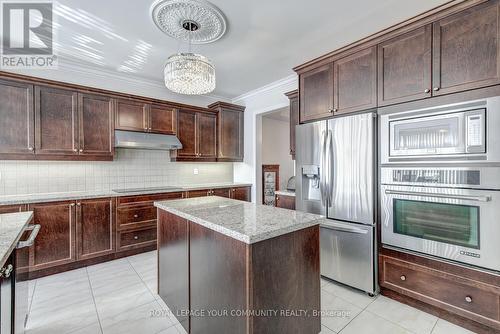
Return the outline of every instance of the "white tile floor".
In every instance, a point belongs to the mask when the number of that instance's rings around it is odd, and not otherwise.
[[[134,256],[31,281],[31,303],[27,334],[124,334],[130,333],[151,334],[173,334],[186,333],[174,317],[151,317],[151,312],[169,310],[156,293],[156,251]],[[472,333],[468,331],[436,317],[382,296],[371,298],[363,293],[327,281],[322,279],[321,309],[327,313],[322,319],[322,334],[343,333],[341,334],[388,333],[439,334]]]

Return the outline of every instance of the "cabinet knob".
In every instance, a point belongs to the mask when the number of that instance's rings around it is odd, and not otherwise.
[[[438,91],[441,89],[438,87],[434,87],[433,89],[434,91]]]
[[[149,130],[152,130],[151,126],[150,128],[149,126]]]
[[[71,203],[70,206],[70,207],[74,207],[75,205],[75,203]]]
[[[137,236],[132,237],[135,239],[133,240],[138,240],[140,238]]]
[[[424,93],[430,93],[430,89],[426,89],[425,88]]]
[[[75,205],[80,206],[81,206],[81,203],[78,203]]]
[[[333,108],[333,112],[337,112],[339,110],[337,108]]]
[[[29,147],[28,148],[29,151],[33,151],[35,149],[31,146]]]
[[[136,214],[134,214],[134,218],[138,218],[138,215]]]
[[[400,279],[403,281],[406,281],[406,276],[405,275],[401,275]]]
[[[470,296],[466,296],[465,299],[466,302],[468,303],[472,303],[472,297]]]
[[[83,149],[80,149],[79,152],[82,153],[83,151]]]
[[[329,111],[329,113],[333,113],[334,111],[335,110],[331,108],[327,111]]]
[[[279,200],[279,196],[276,196],[276,200],[278,201]]]
[[[76,149],[73,149],[74,152],[78,152],[78,149],[74,148]]]

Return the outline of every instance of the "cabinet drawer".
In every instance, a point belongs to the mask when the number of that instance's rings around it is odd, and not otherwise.
[[[476,319],[485,317],[498,323],[500,320],[500,288],[436,270],[387,257],[382,257],[383,267],[383,275],[381,285],[385,287],[390,288],[419,300],[427,302],[444,308],[467,317]]]
[[[122,227],[129,224],[144,223],[151,223],[156,221],[157,213],[155,206],[151,206],[143,206],[135,207],[131,206],[127,207],[124,207],[117,209],[117,221],[119,226]]]
[[[157,232],[156,228],[148,228],[150,229],[136,230],[119,233],[120,250],[131,248],[135,248],[147,246],[156,243]]]

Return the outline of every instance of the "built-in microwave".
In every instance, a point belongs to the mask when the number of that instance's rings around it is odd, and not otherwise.
[[[486,99],[416,110],[403,111],[380,116],[380,151],[382,164],[417,163],[422,162],[429,163],[455,162],[459,161],[464,163],[477,162],[500,162],[500,131],[496,128],[500,122],[500,96]]]

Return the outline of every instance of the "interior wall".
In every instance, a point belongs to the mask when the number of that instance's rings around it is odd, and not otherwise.
[[[197,184],[224,183],[233,181],[233,163],[188,163],[170,162],[169,151],[159,151],[124,149],[117,149],[114,161],[89,162],[67,161],[0,161],[0,196],[61,192],[88,192],[109,191],[113,189],[192,185]],[[194,169],[197,169],[198,174],[194,174]]]
[[[236,98],[232,100],[232,103],[246,106],[244,115],[245,119],[244,147],[245,151],[244,161],[239,163],[234,163],[234,181],[239,182],[252,183],[252,200],[258,203],[262,203],[262,186],[261,182],[256,182],[261,178],[262,172],[262,153],[260,149],[262,142],[262,115],[271,111],[289,106],[289,99],[283,94],[298,88],[298,77],[294,73],[293,75]]]
[[[289,152],[290,147],[289,144],[290,126],[289,122],[274,119],[263,116],[262,121],[262,164],[276,164],[280,166],[279,171],[279,177],[280,179],[279,186],[280,191],[286,189],[288,179],[294,175],[294,163]]]

